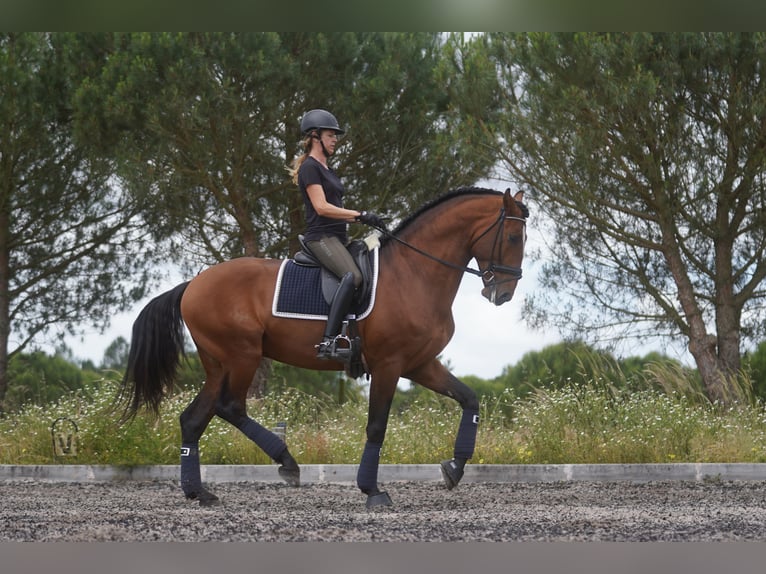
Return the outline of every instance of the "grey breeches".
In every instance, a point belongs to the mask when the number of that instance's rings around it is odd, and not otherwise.
[[[362,275],[353,259],[348,251],[341,241],[336,237],[332,236],[328,236],[320,239],[321,240],[307,242],[308,246],[320,262],[337,276],[341,278],[348,272],[352,273],[354,277],[354,285],[357,289],[361,284],[363,280]]]

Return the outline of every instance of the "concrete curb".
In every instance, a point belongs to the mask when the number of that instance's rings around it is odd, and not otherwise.
[[[673,463],[669,464],[631,464],[467,465],[463,482],[492,482],[497,483],[520,482],[595,481],[603,482],[622,481],[642,482],[675,480],[692,481],[722,480],[727,481],[766,481],[766,463]],[[0,481],[36,480],[54,482],[85,482],[179,480],[179,465],[114,466],[108,465],[0,465]],[[282,482],[276,471],[276,465],[201,465],[202,480],[211,483],[242,482]],[[331,465],[301,465],[301,480],[302,484],[325,483],[355,483],[358,465],[335,464]],[[380,465],[379,482],[412,481],[442,481],[439,464],[413,464],[409,465]]]

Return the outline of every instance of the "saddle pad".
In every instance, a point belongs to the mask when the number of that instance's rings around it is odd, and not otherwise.
[[[317,267],[309,267],[298,265],[291,259],[287,259],[282,262],[279,270],[276,283],[272,307],[272,312],[275,317],[320,320],[328,320],[329,306],[323,298],[321,284],[321,269]],[[378,248],[371,250],[372,258],[372,274],[370,294],[369,299],[358,306],[352,305],[351,313],[356,315],[357,320],[364,319],[372,310],[375,300],[379,267]]]

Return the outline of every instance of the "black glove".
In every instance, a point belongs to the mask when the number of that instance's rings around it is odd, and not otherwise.
[[[376,228],[386,230],[386,224],[382,217],[374,213],[363,211],[356,218],[356,220],[364,224],[369,225]]]

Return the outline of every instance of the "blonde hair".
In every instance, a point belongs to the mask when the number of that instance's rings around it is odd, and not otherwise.
[[[291,166],[287,167],[287,169],[292,181],[296,185],[298,185],[298,173],[302,163],[308,158],[312,144],[312,135],[307,135],[302,142],[303,154],[295,158]]]

